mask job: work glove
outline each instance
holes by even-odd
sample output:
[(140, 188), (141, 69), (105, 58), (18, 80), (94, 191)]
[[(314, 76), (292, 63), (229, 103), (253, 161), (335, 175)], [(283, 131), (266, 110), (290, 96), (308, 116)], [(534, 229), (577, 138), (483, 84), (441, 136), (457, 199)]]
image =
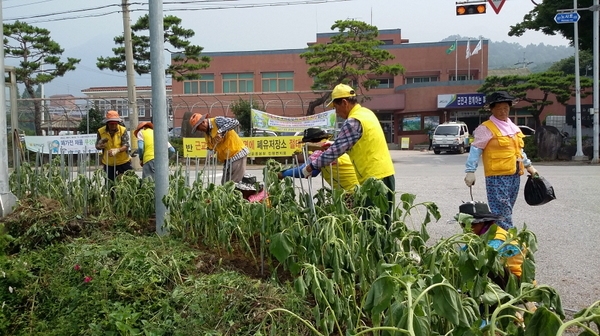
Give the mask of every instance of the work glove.
[(538, 177), (539, 175), (537, 171), (533, 166), (530, 166), (526, 168), (527, 172), (533, 177)]
[(223, 140), (223, 136), (222, 135), (217, 133), (217, 134), (213, 139), (214, 142), (217, 143), (218, 143)]
[(467, 172), (464, 180), (467, 187), (470, 187), (474, 185), (476, 180), (475, 173), (473, 172)]
[(108, 155), (111, 157), (114, 157), (116, 155), (120, 152), (120, 149), (118, 148), (113, 148), (115, 149), (111, 149), (108, 151)]
[(309, 164), (308, 166), (308, 164), (304, 166), (302, 170), (302, 177), (306, 178), (310, 178), (312, 177), (312, 173), (308, 171)]

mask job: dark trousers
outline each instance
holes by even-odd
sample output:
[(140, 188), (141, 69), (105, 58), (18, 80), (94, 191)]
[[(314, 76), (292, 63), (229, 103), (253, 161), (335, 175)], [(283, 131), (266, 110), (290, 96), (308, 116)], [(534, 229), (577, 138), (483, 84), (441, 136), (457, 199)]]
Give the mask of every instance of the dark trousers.
[(432, 148), (432, 139), (429, 139), (429, 146), (428, 150), (431, 150)]
[[(390, 175), (390, 176), (380, 179), (387, 188), (386, 195), (385, 194), (388, 204), (387, 211), (383, 214), (383, 218), (387, 229), (391, 229), (393, 210), (395, 206), (395, 179), (394, 175)], [(366, 207), (374, 207), (375, 205), (372, 199), (368, 198), (365, 203)], [(368, 212), (365, 212), (365, 215), (363, 215), (363, 220), (370, 218)]]
[(107, 175), (108, 180), (114, 182), (115, 178), (119, 175), (124, 173), (124, 172), (129, 170), (133, 170), (132, 166), (130, 161), (120, 165), (109, 166), (111, 165), (103, 165), (103, 168)]

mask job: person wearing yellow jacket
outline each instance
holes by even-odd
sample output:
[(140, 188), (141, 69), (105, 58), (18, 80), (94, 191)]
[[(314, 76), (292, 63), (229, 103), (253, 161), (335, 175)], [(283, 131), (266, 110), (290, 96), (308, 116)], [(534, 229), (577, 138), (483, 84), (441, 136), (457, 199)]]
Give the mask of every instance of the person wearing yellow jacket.
[[(392, 212), (395, 205), (394, 197), (395, 193), (395, 171), (382, 128), (376, 115), (370, 110), (362, 106), (358, 103), (355, 89), (345, 84), (338, 84), (331, 93), (331, 100), (327, 107), (334, 107), (337, 116), (346, 120), (342, 126), (338, 135), (332, 145), (320, 155), (317, 159), (310, 162), (303, 168), (303, 177), (310, 177), (313, 169), (320, 169), (328, 165), (345, 153), (348, 154), (354, 167), (357, 179), (361, 185), (369, 178), (374, 178), (382, 181), (387, 188), (386, 196), (388, 203), (387, 211), (384, 217), (387, 227), (391, 228)], [(373, 200), (368, 200), (367, 206), (374, 206)]]
[(96, 149), (102, 151), (101, 160), (105, 172), (107, 172), (107, 178), (114, 182), (116, 176), (125, 173), (125, 171), (132, 170), (131, 159), (128, 152), (130, 147), (129, 136), (126, 127), (122, 126), (122, 120), (117, 111), (111, 110), (106, 113), (105, 119), (103, 120), (104, 126), (98, 129), (97, 134), (97, 140), (95, 145)]
[[(493, 238), (488, 240), (488, 245), (497, 250), (504, 263), (505, 269), (520, 279), (522, 274), (522, 267), (526, 254), (526, 247), (516, 240), (512, 240), (506, 243), (509, 236), (508, 231), (495, 224), (503, 217), (491, 212), (488, 204), (481, 202), (470, 201), (459, 206), (459, 213), (467, 214), (473, 217), (470, 225), (470, 229), (467, 229), (466, 222), (459, 223), (465, 230), (469, 230), (480, 237), (488, 232), (495, 231)], [(508, 281), (508, 274), (490, 274), (490, 278), (494, 280), (502, 289), (505, 289)]]
[(241, 182), (246, 170), (246, 159), (249, 151), (234, 129), (239, 126), (239, 121), (235, 119), (219, 116), (207, 119), (206, 116), (199, 113), (194, 113), (190, 118), (189, 122), (192, 128), (192, 132), (200, 131), (205, 133), (205, 139), (209, 150), (214, 151), (218, 161), (224, 163), (223, 174), (221, 182), (223, 184), (230, 180), (236, 182)]
[[(137, 138), (138, 146), (138, 154), (140, 158), (140, 163), (142, 166), (142, 178), (147, 178), (154, 179), (155, 171), (154, 160), (155, 156), (154, 147), (154, 134), (152, 122), (140, 122), (132, 134)], [(175, 153), (175, 149), (168, 141), (167, 144), (169, 153)]]
[[(335, 189), (343, 189), (349, 193), (353, 193), (355, 189), (359, 184), (352, 162), (348, 154), (343, 154), (328, 166), (325, 166), (320, 169), (315, 169), (311, 171), (312, 177), (316, 177), (321, 173), (325, 182), (329, 184)], [(309, 143), (311, 147), (318, 148), (310, 155), (309, 160), (316, 160), (331, 143), (326, 141), (332, 136), (319, 128), (309, 128), (304, 130), (303, 138), (301, 140), (302, 143)], [(297, 167), (288, 169), (279, 173), (278, 175), (280, 179), (287, 177), (302, 177), (302, 169), (304, 169), (305, 163)]]
[(504, 229), (513, 228), (512, 215), (513, 209), (518, 195), (520, 183), (520, 177), (525, 170), (535, 178), (537, 171), (532, 165), (523, 149), (524, 145), (523, 134), (520, 129), (508, 117), (514, 98), (504, 91), (499, 91), (491, 94), (486, 100), (489, 105), (492, 114), (489, 119), (474, 130), (474, 140), (471, 146), (465, 169), (466, 175), (464, 181), (469, 188), (475, 184), (475, 172), (481, 157), (484, 168), (486, 192), (490, 209), (493, 213), (503, 217), (496, 223)]

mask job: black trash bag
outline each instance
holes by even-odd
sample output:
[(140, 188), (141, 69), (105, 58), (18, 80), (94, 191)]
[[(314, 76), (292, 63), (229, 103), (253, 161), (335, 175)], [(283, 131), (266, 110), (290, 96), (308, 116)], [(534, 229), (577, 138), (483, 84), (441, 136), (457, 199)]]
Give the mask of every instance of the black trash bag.
[(524, 190), (524, 194), (525, 200), (528, 205), (534, 206), (546, 204), (552, 200), (556, 199), (553, 187), (546, 179), (541, 176), (537, 175), (535, 178), (529, 175)]

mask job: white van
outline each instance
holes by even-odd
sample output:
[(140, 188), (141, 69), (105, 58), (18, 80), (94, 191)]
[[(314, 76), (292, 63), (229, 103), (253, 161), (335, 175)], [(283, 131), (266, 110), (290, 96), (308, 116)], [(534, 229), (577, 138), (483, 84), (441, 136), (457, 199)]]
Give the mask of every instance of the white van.
[(461, 153), (468, 152), (470, 149), (469, 130), (466, 124), (462, 122), (447, 122), (437, 126), (434, 132), (433, 137), (432, 146), (435, 154), (439, 154), (443, 151)]

